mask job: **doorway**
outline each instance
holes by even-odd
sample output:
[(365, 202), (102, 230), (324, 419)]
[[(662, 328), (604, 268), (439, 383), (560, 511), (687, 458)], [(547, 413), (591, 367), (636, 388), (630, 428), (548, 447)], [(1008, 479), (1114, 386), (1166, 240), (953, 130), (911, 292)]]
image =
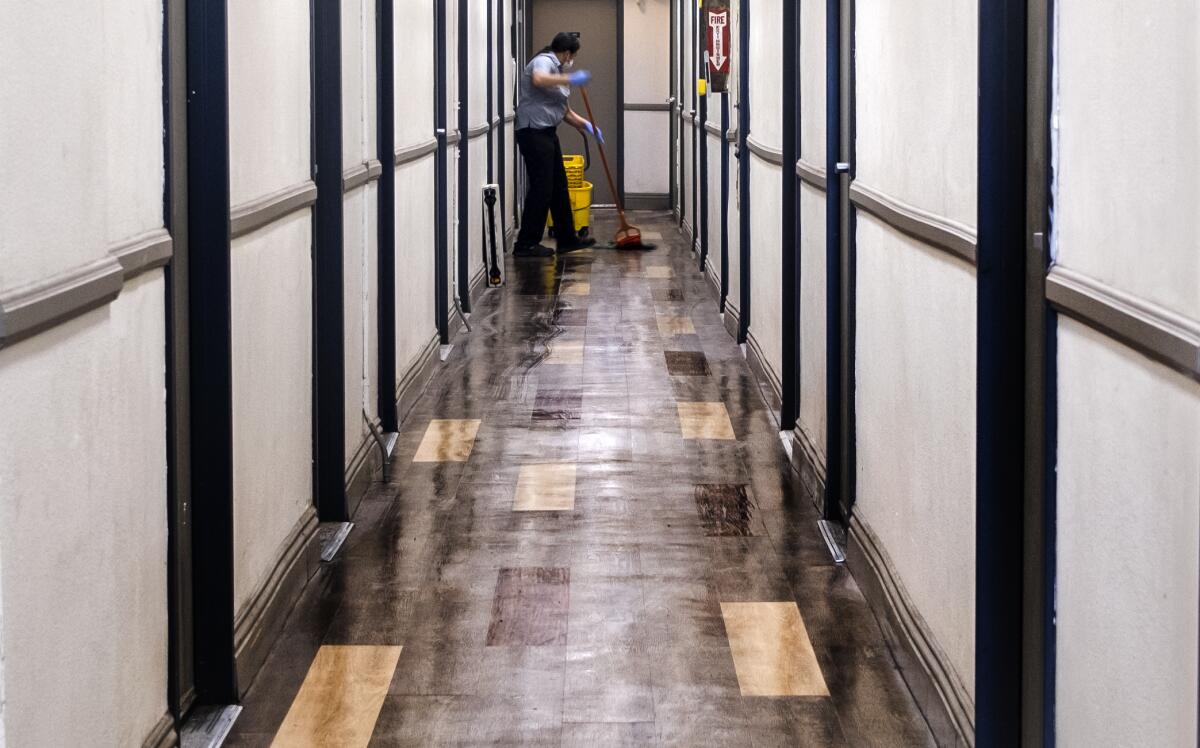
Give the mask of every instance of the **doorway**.
[[(605, 148), (618, 190), (624, 191), (617, 156), (623, 152), (623, 126), (621, 120), (621, 82), (620, 47), (623, 38), (618, 34), (618, 0), (531, 0), (528, 44), (529, 58), (548, 45), (557, 32), (578, 32), (581, 44), (577, 68), (589, 70), (594, 75), (588, 91), (596, 123), (604, 132)], [(616, 201), (604, 177), (595, 143), (590, 141), (592, 161), (586, 178), (594, 184), (593, 205), (613, 205)], [(558, 133), (564, 154), (581, 154), (585, 152), (581, 134), (565, 123), (559, 126)], [(571, 108), (583, 117), (588, 117), (582, 96), (574, 89), (570, 102)], [(524, 67), (528, 59), (519, 62)]]

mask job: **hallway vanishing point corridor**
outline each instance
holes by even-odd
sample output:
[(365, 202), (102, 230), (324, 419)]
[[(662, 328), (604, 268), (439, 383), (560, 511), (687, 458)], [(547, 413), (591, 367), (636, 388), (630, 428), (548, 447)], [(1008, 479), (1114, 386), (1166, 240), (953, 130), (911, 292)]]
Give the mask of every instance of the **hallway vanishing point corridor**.
[(388, 483), (375, 485), (358, 509), (354, 528), (337, 557), (313, 578), (252, 686), (227, 745), (804, 745), (932, 745), (933, 739), (850, 572), (833, 562), (817, 528), (818, 512), (790, 467), (770, 407), (736, 343), (725, 333), (714, 295), (668, 216), (638, 217), (659, 248), (650, 252), (591, 250), (549, 260), (509, 260), (508, 286), (484, 294), (470, 319), (474, 332), (450, 352), (401, 430)]

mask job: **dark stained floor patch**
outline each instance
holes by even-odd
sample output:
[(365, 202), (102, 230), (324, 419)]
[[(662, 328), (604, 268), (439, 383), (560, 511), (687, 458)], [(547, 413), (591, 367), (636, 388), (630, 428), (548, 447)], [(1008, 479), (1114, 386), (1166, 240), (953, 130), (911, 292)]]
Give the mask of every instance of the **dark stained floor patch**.
[(652, 292), (654, 301), (670, 302), (673, 301), (677, 302), (686, 300), (682, 289), (674, 288), (668, 288), (666, 289), (656, 289)]
[(669, 350), (664, 352), (667, 366), (670, 376), (710, 376), (711, 372), (705, 354), (702, 352)]
[(558, 308), (554, 315), (554, 323), (563, 327), (586, 326), (588, 317), (588, 310), (585, 308)]
[(491, 621), (487, 634), (487, 646), (545, 646), (566, 644), (567, 631), (570, 569), (559, 568), (529, 567), (500, 569), (497, 581)]
[(750, 536), (754, 534), (751, 527), (753, 507), (745, 485), (733, 484), (697, 484), (695, 488), (695, 501), (707, 536)]
[(539, 390), (535, 402), (531, 420), (537, 424), (544, 425), (563, 424), (580, 420), (582, 408), (583, 394), (580, 389), (562, 389), (560, 390)]

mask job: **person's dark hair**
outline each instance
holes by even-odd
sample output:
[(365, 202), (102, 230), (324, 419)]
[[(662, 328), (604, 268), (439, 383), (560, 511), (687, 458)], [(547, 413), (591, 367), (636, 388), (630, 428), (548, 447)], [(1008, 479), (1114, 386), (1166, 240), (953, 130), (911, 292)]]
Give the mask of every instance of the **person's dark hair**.
[(579, 50), (581, 46), (577, 35), (566, 32), (559, 32), (553, 39), (550, 45), (544, 48), (541, 52), (568, 52), (575, 55)]

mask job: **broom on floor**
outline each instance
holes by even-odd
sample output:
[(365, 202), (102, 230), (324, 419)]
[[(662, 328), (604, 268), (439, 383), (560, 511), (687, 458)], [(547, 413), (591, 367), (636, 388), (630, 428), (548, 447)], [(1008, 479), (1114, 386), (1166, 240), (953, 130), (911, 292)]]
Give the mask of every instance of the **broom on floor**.
[[(614, 242), (617, 249), (650, 249), (653, 247), (643, 244), (640, 229), (628, 223), (622, 204), (621, 197), (614, 183), (606, 156), (603, 143), (597, 140), (599, 150), (606, 178), (616, 203), (621, 225), (615, 236)], [(595, 122), (587, 91), (580, 89), (588, 116), (590, 121)]]

